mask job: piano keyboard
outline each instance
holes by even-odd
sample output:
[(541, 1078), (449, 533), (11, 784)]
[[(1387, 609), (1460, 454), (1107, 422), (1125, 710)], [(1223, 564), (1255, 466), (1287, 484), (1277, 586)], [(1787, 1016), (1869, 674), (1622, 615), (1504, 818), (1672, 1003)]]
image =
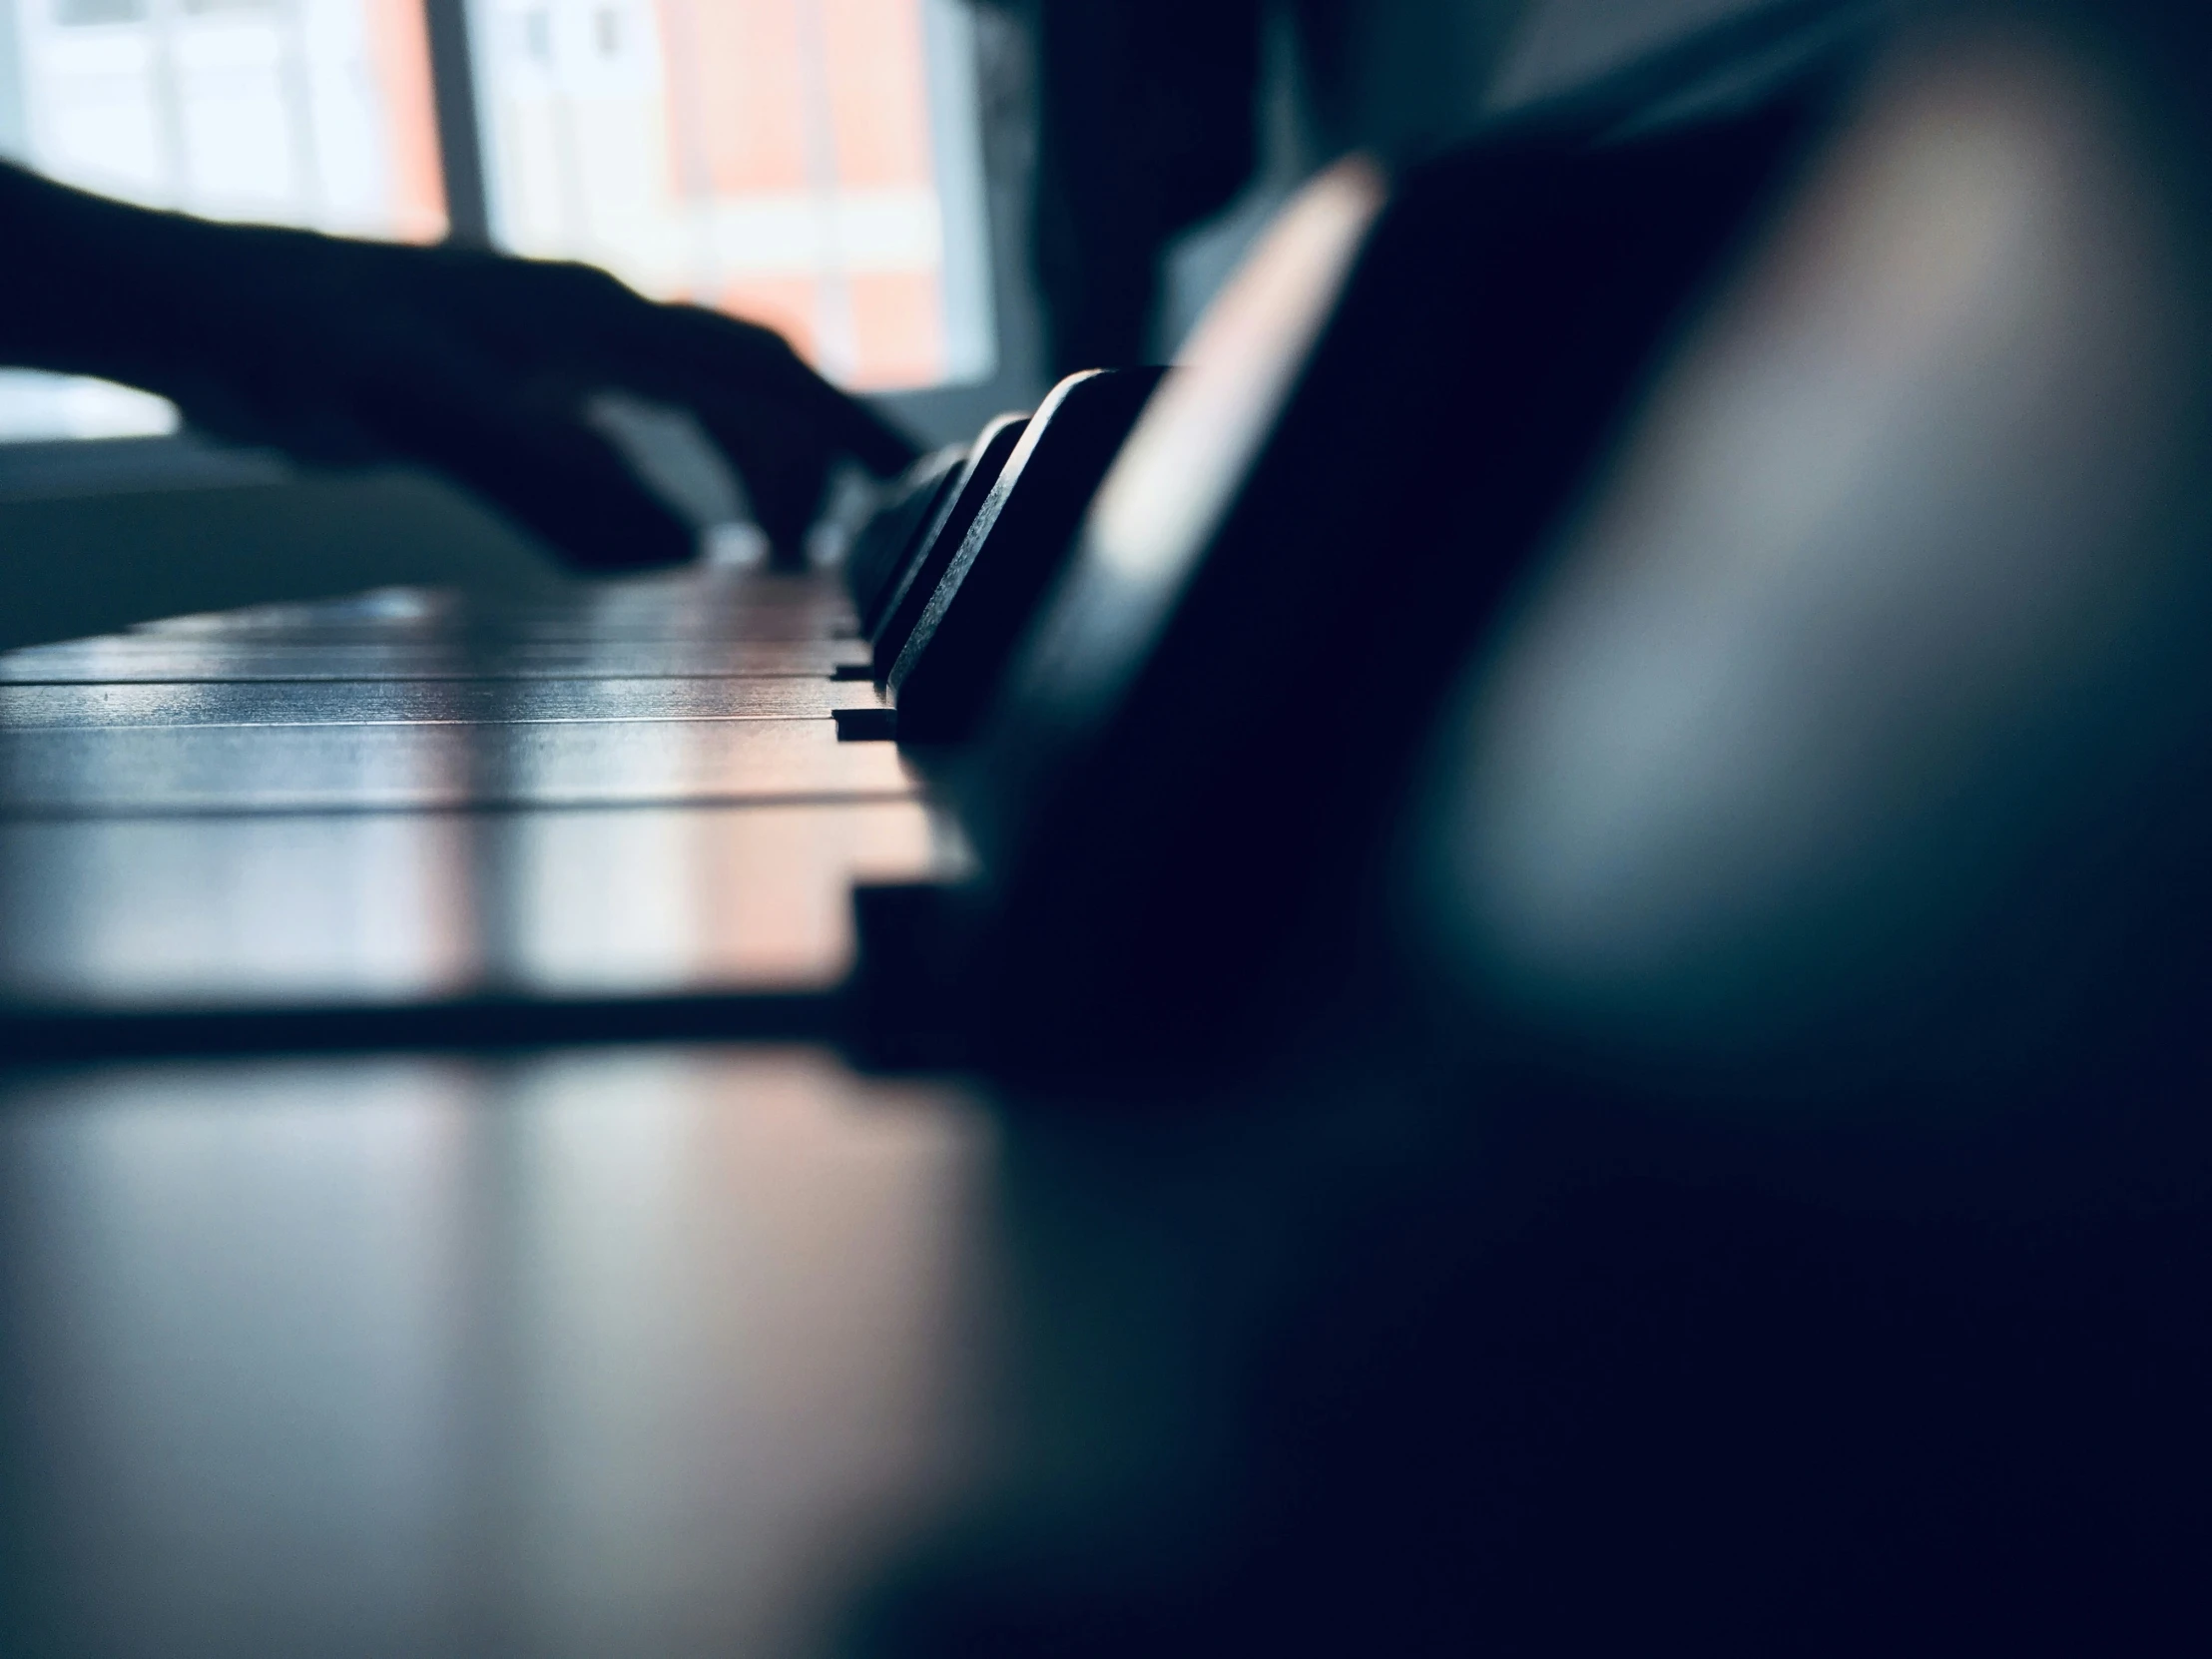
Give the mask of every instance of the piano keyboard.
[(957, 838), (920, 799), (912, 772), (890, 744), (839, 743), (834, 714), (882, 706), (867, 678), (835, 677), (867, 656), (834, 578), (708, 570), (578, 588), (564, 600), (498, 607), (413, 589), (194, 618), (0, 656), (0, 1014), (15, 1044), (133, 1045), (182, 1020), (248, 1045), (321, 1028), (420, 1035), (433, 1012), (508, 1000), (567, 1020), (578, 1006), (681, 1005), (708, 1029), (752, 1016), (727, 1004), (827, 997), (847, 971), (852, 948), (848, 891), (854, 880), (927, 880), (958, 866)]

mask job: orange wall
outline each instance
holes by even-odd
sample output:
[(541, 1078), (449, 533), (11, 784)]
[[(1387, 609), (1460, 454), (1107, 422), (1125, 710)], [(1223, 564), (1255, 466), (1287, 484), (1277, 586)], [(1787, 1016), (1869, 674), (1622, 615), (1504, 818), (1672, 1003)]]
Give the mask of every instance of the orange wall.
[(384, 114), (391, 173), (391, 214), (395, 236), (402, 241), (434, 242), (446, 233), (446, 218), (422, 0), (362, 0), (369, 52)]
[[(717, 195), (804, 189), (808, 184), (806, 16), (802, 0), (660, 0), (671, 90), (672, 152), (681, 173), (687, 143), (697, 145), (710, 188)], [(922, 42), (917, 0), (814, 0), (828, 92), (831, 183), (856, 188), (926, 186), (931, 176)]]
[(917, 0), (820, 0), (836, 168), (840, 183), (859, 188), (926, 186), (932, 178), (926, 104), (926, 79)]
[[(807, 160), (800, 48), (800, 14), (795, 0), (661, 0), (664, 41), (673, 58), (667, 65), (672, 116), (681, 110), (696, 127), (693, 137), (712, 194), (730, 195), (801, 190), (807, 186)], [(672, 133), (672, 154), (681, 170), (687, 134)]]
[(778, 330), (802, 356), (813, 359), (818, 284), (812, 276), (757, 276), (732, 280), (714, 300), (720, 309)]
[(856, 343), (857, 369), (852, 382), (859, 387), (928, 384), (943, 374), (943, 331), (938, 277), (934, 272), (857, 273), (847, 277)]
[[(716, 197), (793, 193), (815, 189), (927, 189), (933, 181), (919, 0), (659, 0), (667, 73), (672, 181), (683, 196), (687, 179)], [(857, 348), (856, 385), (925, 384), (943, 372), (941, 285), (933, 270), (849, 273), (844, 276)], [(739, 277), (710, 298), (723, 308), (779, 328), (803, 354), (812, 355), (823, 297), (815, 277), (795, 275)], [(826, 79), (829, 180), (809, 178), (810, 29)]]

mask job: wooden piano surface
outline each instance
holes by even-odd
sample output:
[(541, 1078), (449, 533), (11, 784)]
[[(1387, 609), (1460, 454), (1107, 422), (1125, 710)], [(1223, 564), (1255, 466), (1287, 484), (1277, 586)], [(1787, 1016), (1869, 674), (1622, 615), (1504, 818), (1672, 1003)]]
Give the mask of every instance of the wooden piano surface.
[(115, 636), (0, 654), (0, 995), (11, 1012), (395, 1005), (479, 996), (616, 998), (819, 992), (837, 983), (850, 957), (847, 890), (854, 875), (910, 879), (956, 855), (890, 744), (837, 742), (830, 712), (877, 702), (869, 683), (832, 677), (866, 655), (832, 579), (712, 571), (581, 588), (565, 599), (495, 609), (420, 590), (181, 619)]
[(0, 1652), (76, 1656), (810, 1655), (829, 1651), (847, 1604), (968, 1480), (993, 1141), (977, 1108), (946, 1086), (858, 1080), (817, 1050), (606, 1046), (500, 1058), (385, 1056), (232, 1059), (0, 1072)]
[[(797, 1654), (821, 1651), (853, 1589), (964, 1476), (992, 1135), (976, 1102), (953, 1086), (857, 1078), (821, 1047), (558, 1045), (570, 1009), (690, 997), (711, 1029), (719, 1007), (826, 993), (847, 966), (849, 881), (944, 868), (949, 846), (889, 744), (837, 743), (830, 711), (877, 701), (835, 667), (865, 659), (830, 580), (712, 572), (580, 589), (569, 602), (489, 612), (423, 591), (198, 617), (0, 657), (0, 989), (14, 1046), (0, 1079), (0, 1651), (66, 1654)], [(294, 1028), (262, 1016), (380, 1009), (394, 1051), (282, 1056), (240, 1052)], [(520, 1051), (466, 1053), (481, 998), (548, 1010)], [(447, 1053), (407, 1052), (407, 1011), (442, 1009)], [(40, 1034), (78, 1022), (66, 1065)]]

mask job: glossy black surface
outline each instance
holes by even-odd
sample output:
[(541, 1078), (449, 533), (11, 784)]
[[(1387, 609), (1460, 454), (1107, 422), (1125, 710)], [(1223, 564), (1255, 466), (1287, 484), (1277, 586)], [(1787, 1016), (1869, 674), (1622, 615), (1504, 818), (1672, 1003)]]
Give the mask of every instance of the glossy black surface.
[(920, 458), (890, 488), (883, 503), (854, 540), (845, 560), (845, 581), (863, 627), (877, 616), (887, 586), (892, 582), (906, 553), (940, 506), (947, 491), (955, 488), (970, 445), (949, 445)]
[(1158, 367), (1086, 372), (1063, 380), (1039, 406), (885, 677), (897, 703), (900, 740), (913, 743), (951, 743), (969, 735), (992, 701), (1022, 631), (1065, 565), (1073, 535), (1107, 468), (1163, 375)]
[(1387, 178), (1356, 159), (1311, 184), (1131, 434), (1092, 507), (1064, 579), (1026, 637), (968, 765), (973, 825), (992, 882), (982, 937), (989, 994), (970, 998), (994, 1064), (1084, 1083), (1153, 1055), (1170, 1072), (1270, 1050), (1341, 992), (1374, 857), (1427, 715), (1534, 559), (1698, 295), (1771, 204), (1849, 82), (1849, 53), (1784, 78), (1757, 99), (1616, 143), (1605, 135), (1619, 112), (1535, 125)]
[(879, 685), (887, 674), (1024, 431), (1027, 415), (1003, 415), (991, 422), (977, 438), (957, 482), (909, 550), (895, 579), (886, 587), (878, 618), (866, 625), (874, 676)]

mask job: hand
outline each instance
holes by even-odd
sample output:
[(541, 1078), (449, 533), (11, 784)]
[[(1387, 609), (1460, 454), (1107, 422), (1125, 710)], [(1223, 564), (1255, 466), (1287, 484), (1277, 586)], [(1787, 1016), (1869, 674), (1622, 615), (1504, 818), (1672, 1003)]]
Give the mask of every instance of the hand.
[(123, 207), (14, 175), (14, 188), (37, 187), (40, 235), (16, 243), (41, 255), (4, 284), (32, 299), (0, 338), (5, 360), (103, 374), (169, 395), (194, 425), (229, 439), (276, 447), (307, 463), (347, 465), (404, 459), (430, 465), (476, 490), (587, 569), (616, 569), (675, 562), (695, 551), (695, 532), (638, 483), (584, 411), (594, 393), (618, 389), (687, 408), (737, 467), (772, 546), (787, 559), (801, 550), (832, 462), (847, 456), (880, 475), (898, 471), (914, 454), (908, 439), (814, 373), (774, 331), (693, 306), (653, 304), (599, 270), (463, 250), (362, 243), (264, 227), (223, 226)]

